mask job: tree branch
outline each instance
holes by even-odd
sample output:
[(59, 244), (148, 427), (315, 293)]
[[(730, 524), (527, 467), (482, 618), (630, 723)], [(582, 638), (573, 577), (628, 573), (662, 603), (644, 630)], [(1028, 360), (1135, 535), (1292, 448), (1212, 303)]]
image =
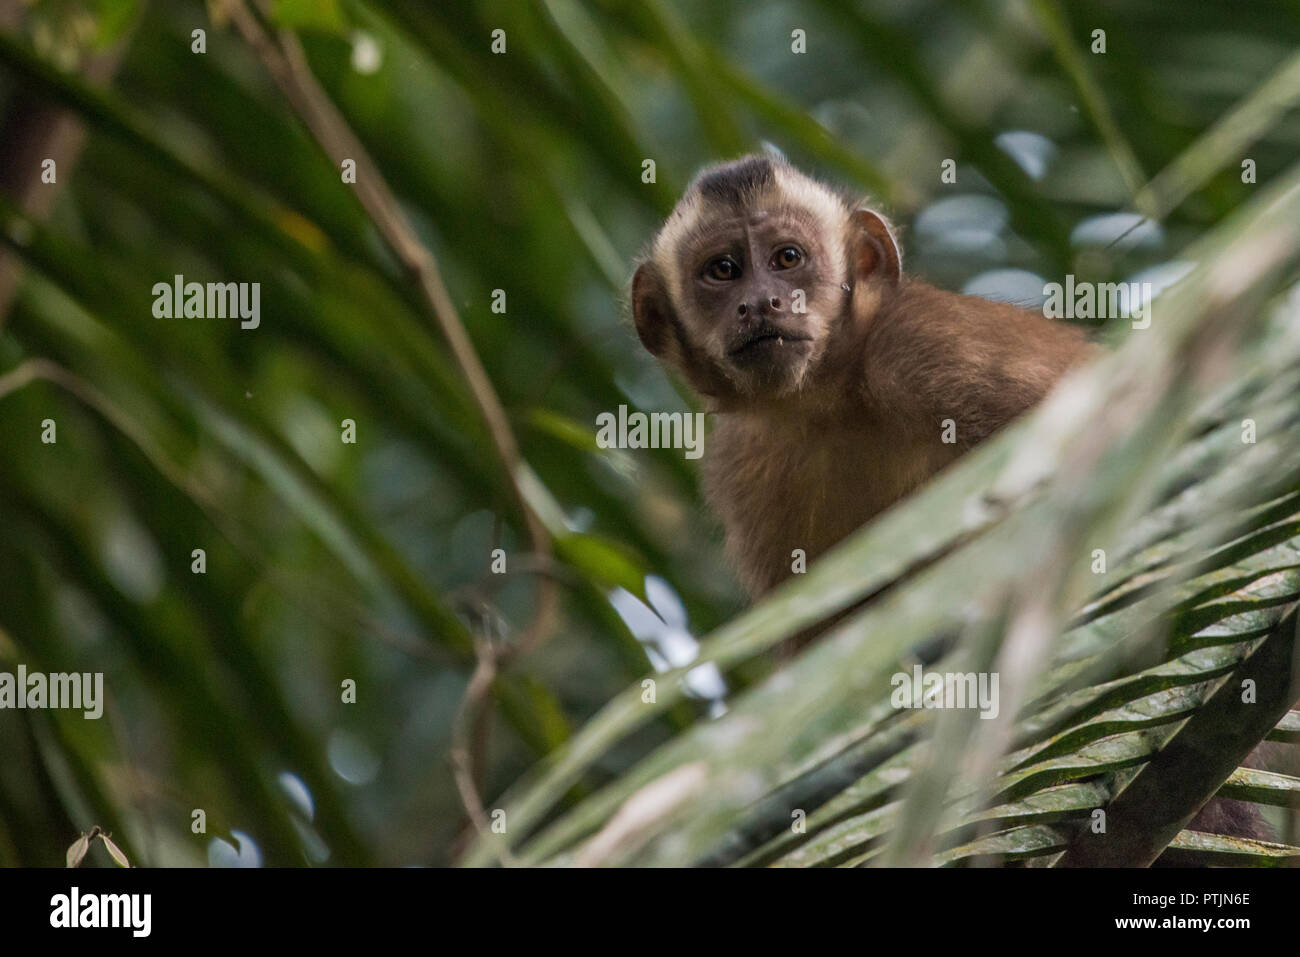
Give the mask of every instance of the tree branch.
[[(382, 238), (415, 285), (469, 387), (526, 524), (533, 553), (543, 563), (553, 558), (553, 545), (549, 531), (536, 509), (531, 505), (523, 484), (527, 470), (504, 410), (449, 295), (433, 252), (424, 246), (402, 214), (399, 203), (363, 144), (317, 81), (293, 32), (278, 31), (278, 43), (242, 0), (223, 0), (222, 6), (263, 63), (293, 109), (337, 167), (347, 158), (355, 161), (357, 197)], [(487, 736), (474, 727), (487, 716), (484, 704), (502, 667), (538, 648), (550, 632), (558, 607), (557, 583), (548, 576), (538, 576), (537, 602), (532, 619), (514, 645), (498, 646), (480, 642), (477, 665), (466, 688), (454, 731), (451, 758), (458, 788), (471, 820), (482, 831), (487, 822), (474, 771), (485, 763), (471, 751), (485, 747)]]

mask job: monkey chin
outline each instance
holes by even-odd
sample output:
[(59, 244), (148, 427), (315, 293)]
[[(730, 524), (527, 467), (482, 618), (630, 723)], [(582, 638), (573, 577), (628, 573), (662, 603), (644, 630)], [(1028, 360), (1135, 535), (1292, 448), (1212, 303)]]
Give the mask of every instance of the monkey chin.
[(750, 396), (785, 397), (799, 391), (810, 368), (814, 350), (812, 341), (805, 339), (771, 337), (755, 341), (727, 357), (726, 368), (728, 377), (740, 393)]

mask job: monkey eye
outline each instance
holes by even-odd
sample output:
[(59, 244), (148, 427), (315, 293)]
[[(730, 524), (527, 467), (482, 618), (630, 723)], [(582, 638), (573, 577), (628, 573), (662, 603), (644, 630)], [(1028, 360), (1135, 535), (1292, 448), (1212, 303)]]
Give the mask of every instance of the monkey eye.
[(784, 246), (775, 252), (770, 263), (770, 267), (775, 270), (782, 270), (791, 269), (803, 263), (803, 254), (796, 246)]
[(725, 282), (737, 279), (741, 272), (740, 267), (730, 256), (721, 256), (710, 261), (705, 268), (705, 275), (712, 279)]

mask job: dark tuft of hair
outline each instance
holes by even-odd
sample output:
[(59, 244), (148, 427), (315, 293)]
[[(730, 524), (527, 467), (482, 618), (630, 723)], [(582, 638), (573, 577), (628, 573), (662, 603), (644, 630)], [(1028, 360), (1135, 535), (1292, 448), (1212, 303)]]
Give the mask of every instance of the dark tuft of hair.
[(740, 205), (756, 192), (775, 183), (775, 166), (772, 157), (761, 155), (752, 155), (707, 169), (698, 176), (694, 186), (703, 198), (731, 205)]

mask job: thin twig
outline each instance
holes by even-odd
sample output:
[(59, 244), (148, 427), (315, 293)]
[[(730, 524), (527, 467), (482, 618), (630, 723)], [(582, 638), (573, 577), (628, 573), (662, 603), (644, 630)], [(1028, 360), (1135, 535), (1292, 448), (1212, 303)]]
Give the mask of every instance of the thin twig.
[[(488, 643), (481, 638), (476, 641), (477, 663), (471, 675), (453, 722), (450, 755), (453, 776), (462, 801), (476, 830), (482, 835), (490, 834), (490, 823), (481, 799), (473, 742), (486, 699), (497, 675), (497, 656)], [(508, 849), (503, 846), (501, 850), (501, 861), (509, 866), (514, 863)]]
[[(317, 81), (293, 32), (280, 30), (277, 42), (242, 0), (223, 0), (222, 6), (263, 63), (296, 113), (337, 167), (347, 158), (356, 162), (356, 191), (359, 200), (383, 239), (419, 291), (469, 387), (525, 521), (533, 553), (540, 561), (549, 562), (554, 553), (549, 529), (529, 501), (522, 482), (527, 470), (504, 410), (445, 287), (435, 256), (419, 239), (401, 212), (400, 204), (362, 143)], [(451, 756), (459, 792), (472, 821), (482, 831), (488, 822), (473, 770), (482, 766), (481, 751), (487, 736), (473, 731), (498, 674), (507, 664), (537, 649), (550, 633), (559, 604), (556, 583), (550, 576), (539, 576), (537, 600), (532, 618), (517, 641), (508, 646), (479, 645), (477, 662), (459, 709)]]

